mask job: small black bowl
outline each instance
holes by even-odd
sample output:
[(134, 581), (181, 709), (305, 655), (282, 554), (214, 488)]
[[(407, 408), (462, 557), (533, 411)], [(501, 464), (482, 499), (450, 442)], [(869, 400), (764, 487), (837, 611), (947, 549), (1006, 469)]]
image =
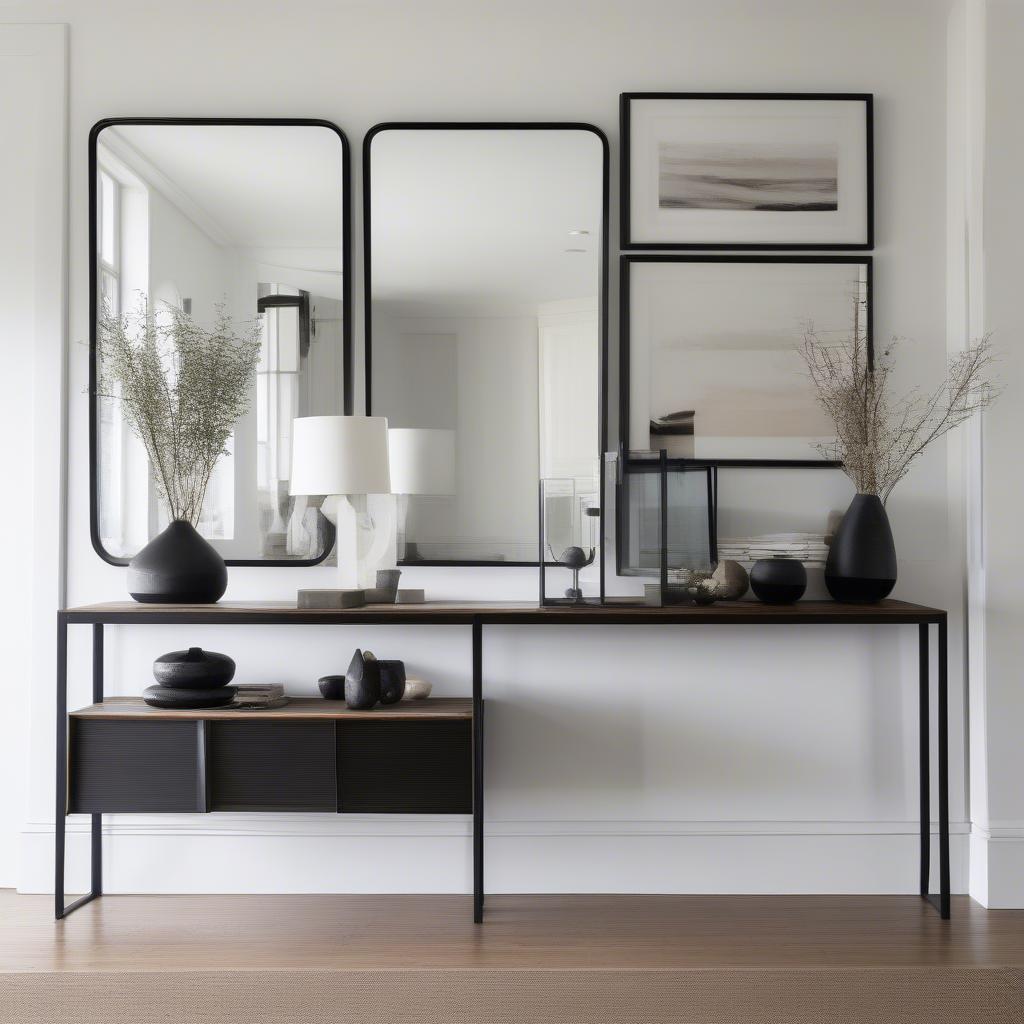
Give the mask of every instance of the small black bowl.
[(318, 685), (323, 698), (329, 700), (343, 700), (345, 697), (345, 675), (327, 675), (318, 679)]
[(795, 603), (803, 596), (807, 585), (807, 575), (805, 566), (799, 560), (787, 558), (771, 558), (755, 561), (750, 573), (750, 585), (756, 597), (765, 603), (781, 605)]
[(221, 653), (206, 651), (199, 647), (192, 647), (185, 651), (175, 651), (163, 654), (156, 659), (153, 666), (154, 677), (160, 685), (182, 689), (207, 690), (227, 685), (234, 676), (236, 667), (233, 659)]

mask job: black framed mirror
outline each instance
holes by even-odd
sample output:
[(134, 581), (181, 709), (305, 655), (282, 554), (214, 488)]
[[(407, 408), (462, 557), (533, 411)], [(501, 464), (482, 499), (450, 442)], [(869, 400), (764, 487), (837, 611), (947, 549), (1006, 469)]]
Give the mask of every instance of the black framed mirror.
[(149, 324), (180, 310), (201, 327), (212, 324), (221, 310), (232, 322), (260, 332), (260, 352), (248, 402), (208, 483), (197, 528), (231, 565), (313, 565), (327, 558), (333, 543), (333, 528), (308, 499), (288, 495), (291, 423), (296, 416), (351, 413), (353, 401), (351, 325), (349, 144), (335, 124), (316, 119), (182, 118), (110, 118), (96, 123), (89, 135), (90, 294), (90, 488), (92, 544), (99, 555), (109, 563), (123, 565), (166, 526), (145, 448), (132, 431), (117, 396), (97, 387), (101, 374), (97, 324), (104, 310), (117, 315), (139, 312)]
[(538, 479), (564, 481), (575, 498), (586, 488), (594, 493), (606, 431), (603, 391), (606, 358), (607, 292), (608, 143), (600, 129), (588, 124), (546, 122), (415, 122), (378, 124), (366, 136), (363, 147), (365, 364), (366, 411), (389, 419), (393, 488), (399, 503), (399, 564), (536, 566), (539, 552)]

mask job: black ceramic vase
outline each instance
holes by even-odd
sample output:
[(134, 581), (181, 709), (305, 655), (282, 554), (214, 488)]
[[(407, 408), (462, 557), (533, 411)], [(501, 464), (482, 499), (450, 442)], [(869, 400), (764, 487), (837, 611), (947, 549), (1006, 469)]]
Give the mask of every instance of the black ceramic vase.
[(197, 604), (216, 603), (223, 595), (227, 586), (227, 572), (223, 557), (186, 521), (176, 520), (141, 550), (129, 563), (127, 579), (129, 595), (137, 601), (147, 603), (176, 603)]
[(210, 690), (227, 685), (233, 677), (236, 669), (235, 662), (229, 656), (215, 652), (205, 651), (197, 646), (186, 650), (170, 652), (158, 657), (154, 662), (153, 671), (157, 682), (166, 687), (193, 690)]
[(400, 660), (379, 660), (380, 678), (380, 702), (385, 705), (395, 704), (402, 700), (405, 694), (406, 678), (405, 664)]
[(380, 665), (369, 651), (364, 655), (362, 651), (357, 649), (345, 674), (344, 693), (347, 706), (354, 710), (367, 710), (377, 704), (381, 696), (381, 674)]
[(825, 569), (825, 582), (830, 595), (837, 601), (853, 603), (872, 603), (882, 600), (893, 590), (897, 577), (897, 564), (893, 538), (885, 507), (877, 495), (859, 493), (855, 496), (843, 517), (831, 543)]
[(749, 580), (751, 589), (758, 599), (767, 604), (790, 604), (796, 602), (805, 593), (807, 582), (807, 572), (802, 562), (791, 558), (769, 558), (756, 561), (751, 570)]

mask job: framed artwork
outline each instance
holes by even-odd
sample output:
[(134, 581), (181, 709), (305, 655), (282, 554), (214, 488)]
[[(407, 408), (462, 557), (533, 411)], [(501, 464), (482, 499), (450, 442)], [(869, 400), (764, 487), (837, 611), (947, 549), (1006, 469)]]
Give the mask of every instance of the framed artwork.
[(753, 249), (849, 250), (873, 248), (872, 95), (866, 94), (623, 93), (619, 101), (623, 152), (621, 178), (621, 240), (623, 249)]
[(831, 466), (813, 447), (834, 439), (833, 425), (819, 405), (798, 349), (809, 326), (821, 340), (843, 344), (857, 331), (871, 357), (871, 256), (703, 255), (623, 255), (621, 259), (620, 390), (620, 441), (625, 450), (665, 449), (670, 458), (735, 466), (782, 465)]

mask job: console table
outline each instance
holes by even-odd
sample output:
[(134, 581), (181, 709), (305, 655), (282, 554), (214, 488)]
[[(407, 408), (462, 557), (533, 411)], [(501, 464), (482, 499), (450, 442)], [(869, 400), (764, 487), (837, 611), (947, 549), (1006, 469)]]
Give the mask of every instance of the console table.
[[(947, 919), (950, 915), (948, 771), (947, 616), (943, 610), (889, 599), (873, 606), (810, 600), (780, 607), (746, 600), (700, 607), (592, 606), (544, 606), (522, 603), (375, 605), (343, 610), (309, 610), (276, 603), (224, 602), (213, 605), (165, 605), (119, 602), (84, 606), (58, 611), (56, 735), (55, 914), (59, 919), (102, 894), (102, 814), (117, 811), (305, 810), (413, 813), (472, 813), (473, 916), (480, 923), (484, 905), (484, 769), (483, 629), (490, 625), (840, 625), (917, 626), (919, 651), (920, 893)], [(394, 625), (403, 624), (468, 625), (472, 638), (472, 699), (431, 699), (358, 712), (318, 699), (295, 699), (282, 709), (177, 711), (150, 708), (137, 698), (104, 699), (104, 625)], [(65, 815), (78, 812), (91, 814), (91, 891), (69, 905), (64, 902)], [(92, 706), (67, 714), (67, 627), (80, 624), (92, 625)], [(930, 626), (937, 626), (937, 745), (939, 849), (939, 892), (930, 894)]]

